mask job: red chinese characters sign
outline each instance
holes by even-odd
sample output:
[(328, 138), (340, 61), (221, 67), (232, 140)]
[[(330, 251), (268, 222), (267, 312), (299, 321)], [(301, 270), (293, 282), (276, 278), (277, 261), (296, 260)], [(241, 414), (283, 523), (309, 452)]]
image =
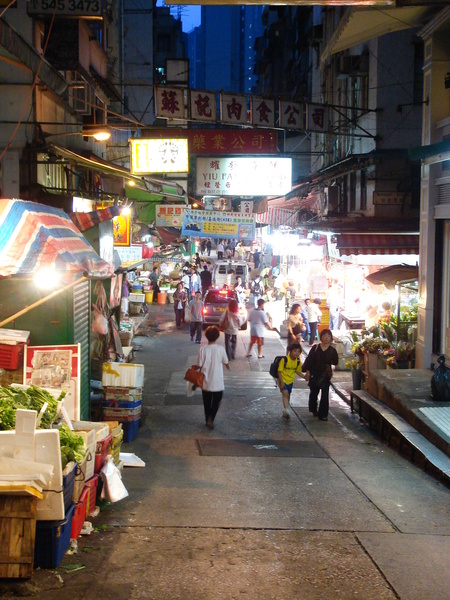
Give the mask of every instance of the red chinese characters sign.
[(247, 113), (247, 96), (243, 95), (229, 94), (221, 94), (221, 121), (225, 123), (244, 125), (248, 124)]
[(180, 88), (159, 86), (155, 86), (155, 112), (157, 117), (172, 119), (182, 119), (187, 117), (184, 99), (184, 90)]
[[(188, 137), (189, 152), (191, 155), (254, 154), (268, 154), (272, 155), (277, 154), (277, 131), (268, 129), (246, 129), (242, 130), (236, 129), (174, 129), (169, 130), (174, 137)], [(141, 132), (143, 138), (149, 137), (167, 138), (168, 130), (164, 129), (162, 130), (150, 130)]]
[(268, 99), (257, 97), (252, 97), (252, 123), (254, 126), (267, 127), (274, 127), (275, 123), (275, 103), (273, 99)]
[(216, 93), (196, 90), (190, 90), (190, 118), (194, 120), (207, 121), (205, 122), (211, 121), (215, 122), (217, 119), (217, 112)]

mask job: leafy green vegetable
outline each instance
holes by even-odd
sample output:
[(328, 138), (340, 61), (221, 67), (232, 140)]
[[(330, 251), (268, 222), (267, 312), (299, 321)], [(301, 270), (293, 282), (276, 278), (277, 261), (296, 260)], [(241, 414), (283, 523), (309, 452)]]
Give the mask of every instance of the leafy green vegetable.
[(63, 424), (59, 429), (61, 452), (62, 468), (64, 469), (68, 462), (74, 461), (80, 463), (83, 461), (86, 453), (86, 449), (83, 438), (70, 429), (67, 425)]

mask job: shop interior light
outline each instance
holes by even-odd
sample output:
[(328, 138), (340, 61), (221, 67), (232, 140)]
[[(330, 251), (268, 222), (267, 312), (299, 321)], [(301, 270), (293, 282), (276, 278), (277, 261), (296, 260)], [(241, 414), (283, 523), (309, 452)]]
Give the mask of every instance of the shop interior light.
[(130, 214), (131, 210), (131, 209), (129, 205), (125, 205), (123, 206), (122, 206), (120, 211), (122, 215), (126, 215)]
[(57, 288), (60, 283), (60, 274), (53, 268), (41, 268), (34, 276), (34, 281), (36, 286), (40, 289), (44, 289), (48, 290)]

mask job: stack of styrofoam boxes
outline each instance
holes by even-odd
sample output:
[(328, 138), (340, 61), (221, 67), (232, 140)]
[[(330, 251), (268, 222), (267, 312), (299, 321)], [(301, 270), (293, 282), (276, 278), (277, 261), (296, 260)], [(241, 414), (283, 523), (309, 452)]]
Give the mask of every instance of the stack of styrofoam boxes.
[(104, 363), (102, 382), (105, 392), (105, 398), (103, 408), (103, 417), (105, 421), (116, 421), (122, 424), (123, 430), (123, 441), (128, 442), (133, 441), (137, 435), (141, 417), (142, 399), (142, 390), (144, 379), (144, 365), (129, 363)]
[(130, 293), (129, 297), (130, 309), (130, 315), (140, 315), (142, 307), (145, 301), (145, 294), (141, 293)]

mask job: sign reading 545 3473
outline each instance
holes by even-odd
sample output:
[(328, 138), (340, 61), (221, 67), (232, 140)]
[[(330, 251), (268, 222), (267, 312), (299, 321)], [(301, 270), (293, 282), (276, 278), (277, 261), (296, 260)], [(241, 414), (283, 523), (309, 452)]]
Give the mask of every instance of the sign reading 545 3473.
[(94, 18), (102, 16), (102, 0), (30, 0), (27, 4), (28, 15), (52, 15), (54, 12), (56, 16), (62, 15), (65, 17), (69, 16), (78, 17)]

